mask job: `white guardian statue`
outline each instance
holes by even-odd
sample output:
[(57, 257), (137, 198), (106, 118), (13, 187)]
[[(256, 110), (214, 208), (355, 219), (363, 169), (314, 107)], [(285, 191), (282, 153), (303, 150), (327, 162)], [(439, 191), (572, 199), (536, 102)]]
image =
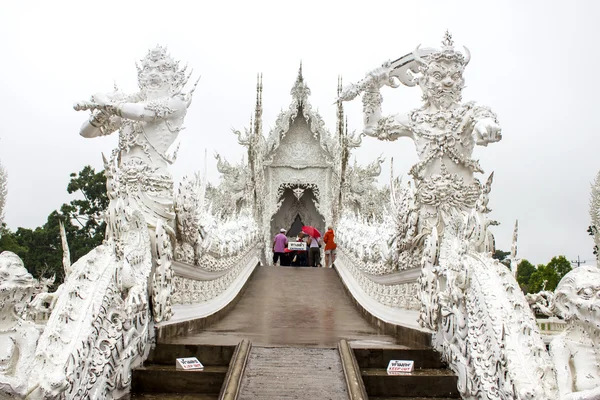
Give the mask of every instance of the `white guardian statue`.
[[(364, 134), (380, 139), (392, 141), (402, 137), (408, 137), (414, 140), (419, 160), (410, 170), (416, 186), (416, 201), (420, 210), (419, 227), (418, 232), (429, 231), (436, 222), (440, 233), (444, 221), (453, 210), (469, 211), (474, 208), (484, 188), (472, 174), (483, 172), (478, 161), (471, 158), (475, 144), (484, 146), (502, 139), (501, 130), (495, 114), (487, 107), (472, 102), (462, 103), (462, 91), (465, 85), (463, 73), (470, 60), (470, 53), (466, 47), (464, 54), (454, 49), (451, 35), (447, 32), (442, 42), (442, 48), (438, 51), (416, 48), (413, 53), (393, 62), (387, 62), (373, 71), (361, 82), (346, 89), (340, 97), (344, 100), (349, 100), (363, 93)], [(409, 86), (419, 85), (423, 93), (423, 106), (407, 113), (383, 116), (381, 108), (383, 98), (379, 90), (384, 86), (398, 87), (401, 82)]]
[[(130, 204), (136, 206), (143, 214), (150, 228), (155, 228), (158, 220), (164, 221), (173, 229), (175, 220), (173, 182), (168, 166), (175, 161), (177, 151), (169, 152), (181, 131), (185, 115), (191, 103), (195, 85), (189, 93), (181, 92), (191, 75), (168, 55), (165, 48), (158, 46), (148, 52), (146, 56), (137, 67), (140, 92), (130, 95), (124, 94), (115, 88), (115, 92), (94, 94), (90, 100), (75, 104), (75, 110), (93, 110), (90, 117), (81, 128), (80, 133), (83, 137), (90, 138), (107, 135), (119, 130), (119, 143), (106, 170), (109, 188), (118, 186), (121, 195), (128, 197)], [(117, 186), (112, 182), (115, 178), (119, 181)], [(115, 196), (116, 192), (108, 195)]]
[[(551, 359), (537, 327), (535, 318), (511, 271), (492, 258), (494, 239), (488, 227), (497, 223), (487, 218), (493, 172), (482, 184), (474, 175), (484, 172), (472, 153), (476, 145), (486, 146), (503, 139), (496, 115), (487, 107), (471, 102), (462, 102), (462, 93), (465, 83), (463, 73), (471, 58), (468, 48), (462, 52), (455, 49), (451, 35), (446, 32), (440, 49), (420, 48), (394, 61), (389, 61), (371, 72), (361, 81), (346, 88), (339, 97), (344, 102), (362, 95), (365, 135), (388, 141), (407, 136), (414, 141), (419, 160), (410, 170), (413, 186), (396, 188), (393, 179), (391, 189), (391, 208), (395, 233), (387, 234), (392, 224), (384, 222), (378, 230), (388, 243), (381, 253), (381, 269), (367, 269), (342, 250), (361, 222), (342, 217), (337, 234), (341, 244), (340, 259), (357, 278), (363, 289), (382, 304), (398, 304), (413, 311), (420, 306), (418, 318), (420, 325), (434, 332), (432, 343), (458, 376), (458, 389), (464, 399), (525, 400), (556, 398), (556, 383)], [(396, 88), (401, 85), (421, 87), (423, 106), (405, 113), (383, 117), (381, 107), (383, 100), (380, 90), (385, 86)], [(393, 290), (401, 295), (391, 300), (390, 287), (384, 282), (398, 281)], [(421, 304), (414, 308), (414, 300)], [(378, 275), (387, 275), (383, 281)]]

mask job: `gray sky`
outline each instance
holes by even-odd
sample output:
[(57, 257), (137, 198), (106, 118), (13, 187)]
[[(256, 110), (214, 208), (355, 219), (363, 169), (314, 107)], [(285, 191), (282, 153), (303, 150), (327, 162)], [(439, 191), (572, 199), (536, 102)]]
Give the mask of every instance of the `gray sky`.
[[(509, 250), (514, 220), (519, 219), (519, 255), (535, 263), (546, 263), (555, 254), (592, 261), (592, 240), (587, 234), (590, 185), (600, 167), (600, 139), (594, 115), (598, 115), (598, 50), (600, 3), (592, 1), (398, 2), (257, 1), (182, 2), (149, 0), (86, 2), (10, 1), (0, 5), (0, 33), (4, 55), (0, 80), (0, 106), (4, 117), (0, 134), (0, 160), (9, 172), (9, 195), (5, 217), (10, 228), (41, 226), (50, 212), (73, 198), (65, 191), (71, 174), (87, 164), (102, 170), (101, 152), (109, 153), (116, 145), (117, 137), (82, 139), (77, 132), (88, 114), (72, 110), (72, 104), (97, 92), (110, 92), (114, 81), (127, 93), (137, 90), (135, 63), (155, 44), (167, 45), (174, 58), (190, 64), (202, 77), (186, 119), (178, 160), (172, 170), (176, 180), (203, 167), (204, 148), (208, 149), (208, 177), (215, 182), (218, 176), (212, 154), (216, 151), (236, 163), (245, 152), (229, 129), (246, 127), (254, 106), (256, 72), (264, 73), (264, 134), (270, 131), (280, 110), (289, 106), (291, 87), (302, 59), (304, 76), (312, 91), (311, 102), (323, 116), (331, 132), (335, 127), (335, 95), (338, 74), (343, 76), (345, 83), (361, 79), (367, 71), (413, 50), (418, 45), (439, 47), (445, 28), (450, 30), (457, 46), (467, 45), (473, 58), (466, 71), (464, 101), (473, 100), (491, 107), (498, 114), (504, 137), (501, 142), (474, 150), (487, 174), (496, 171), (490, 202), (493, 217), (502, 223), (494, 229), (498, 248)], [(394, 172), (405, 174), (417, 158), (410, 139), (386, 143), (368, 137), (354, 155), (363, 164), (382, 153), (387, 159), (382, 184), (389, 179), (389, 158), (394, 157)], [(419, 88), (384, 89), (384, 113), (406, 111), (421, 105)], [(361, 128), (362, 120), (360, 100), (345, 104), (351, 130)]]

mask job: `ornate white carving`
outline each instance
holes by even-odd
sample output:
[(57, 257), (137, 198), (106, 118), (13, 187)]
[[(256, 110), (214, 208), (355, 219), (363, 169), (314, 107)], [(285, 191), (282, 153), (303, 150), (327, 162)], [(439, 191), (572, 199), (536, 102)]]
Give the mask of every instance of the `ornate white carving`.
[(0, 395), (4, 398), (24, 398), (28, 390), (27, 379), (31, 369), (39, 333), (33, 322), (24, 320), (22, 314), (34, 290), (35, 281), (25, 268), (20, 258), (12, 252), (6, 251), (0, 254)]
[[(4, 219), (4, 210), (6, 203), (8, 192), (8, 176), (7, 172), (0, 162), (0, 227), (2, 226)], [(1, 231), (0, 234), (1, 237)]]
[(368, 273), (366, 268), (363, 270), (359, 269), (360, 263), (356, 263), (352, 258), (348, 256), (348, 252), (338, 247), (338, 259), (346, 266), (356, 281), (367, 294), (367, 295), (384, 305), (395, 307), (400, 309), (419, 310), (418, 285), (416, 282), (395, 283), (388, 284), (376, 282), (373, 276)]
[(147, 284), (152, 266), (151, 246), (147, 225), (140, 211), (131, 209), (119, 201), (115, 208), (121, 219), (112, 225), (119, 228), (113, 232), (113, 237), (73, 264), (71, 273), (60, 289), (60, 293), (38, 344), (28, 386), (33, 399), (94, 397), (101, 399), (116, 398), (126, 392), (130, 384), (131, 369), (145, 359), (150, 341), (150, 310), (147, 293)]
[(588, 400), (600, 398), (600, 269), (592, 266), (581, 266), (573, 270), (563, 277), (556, 289), (553, 305), (554, 311), (567, 322), (567, 327), (560, 335), (553, 339), (550, 345), (550, 351), (555, 364), (560, 400)]
[(596, 258), (597, 262), (600, 262), (600, 173), (599, 171), (592, 186), (590, 202), (590, 209), (589, 209), (591, 220), (591, 224), (590, 228), (593, 235), (594, 241), (594, 249), (596, 254)]
[(226, 259), (227, 267), (220, 269), (225, 272), (215, 279), (204, 280), (192, 279), (176, 275), (173, 281), (174, 290), (172, 300), (173, 304), (196, 304), (212, 300), (224, 292), (244, 270), (250, 266), (255, 266), (259, 260), (257, 247), (249, 247), (246, 251), (234, 257), (229, 257)]
[(173, 181), (167, 167), (175, 161), (177, 152), (169, 153), (170, 149), (182, 128), (187, 109), (190, 105), (195, 87), (187, 93), (182, 93), (190, 74), (168, 55), (165, 48), (158, 46), (148, 52), (138, 68), (138, 81), (141, 92), (130, 95), (124, 94), (117, 89), (109, 94), (98, 93), (92, 96), (90, 101), (79, 102), (73, 107), (77, 110), (92, 110), (91, 118), (81, 126), (80, 135), (89, 138), (109, 134), (119, 129), (119, 147), (113, 151), (111, 162), (112, 167), (106, 169), (108, 181), (118, 180), (123, 195), (142, 212), (149, 226), (155, 228), (159, 220), (163, 221), (172, 226), (175, 215), (173, 211)]
[(173, 252), (171, 240), (164, 228), (160, 220), (156, 230), (155, 265), (155, 269), (152, 282), (152, 300), (154, 321), (158, 323), (164, 320), (168, 320), (172, 317), (171, 302), (173, 272), (171, 264)]
[[(497, 222), (487, 219), (489, 198), (493, 173), (484, 186), (474, 176), (474, 172), (483, 172), (477, 161), (471, 158), (474, 144), (484, 145), (501, 140), (500, 129), (496, 117), (488, 108), (471, 103), (460, 103), (464, 81), (462, 74), (471, 56), (467, 49), (465, 56), (454, 49), (451, 37), (447, 32), (441, 50), (418, 48), (412, 53), (373, 71), (362, 81), (340, 92), (340, 100), (351, 100), (363, 92), (364, 134), (383, 140), (394, 140), (403, 136), (413, 138), (420, 161), (409, 171), (414, 181), (414, 191), (408, 186), (400, 187), (393, 179), (390, 190), (392, 200), (388, 219), (366, 223), (360, 218), (345, 215), (340, 221), (337, 233), (344, 263), (359, 280), (371, 279), (360, 285), (367, 288), (375, 286), (374, 277), (365, 273), (391, 274), (399, 269), (421, 267), (418, 288), (421, 325), (434, 330), (434, 344), (459, 377), (459, 389), (464, 399), (556, 399), (556, 385), (549, 356), (539, 333), (534, 316), (512, 273), (503, 265), (492, 259), (493, 237), (487, 228)], [(382, 86), (398, 87), (402, 83), (410, 87), (418, 83), (422, 90), (424, 103), (422, 107), (407, 114), (381, 117), (382, 97), (379, 92)], [(378, 244), (383, 250), (374, 252)], [(368, 239), (373, 234), (377, 239)]]
[[(66, 279), (55, 294), (39, 293), (28, 309), (35, 321), (41, 312), (51, 313), (36, 348), (35, 338), (24, 321), (17, 318), (14, 310), (25, 309), (18, 299), (6, 300), (1, 310), (8, 316), (2, 319), (11, 332), (20, 326), (23, 340), (2, 336), (2, 340), (14, 341), (0, 359), (9, 361), (0, 372), (0, 394), (21, 397), (25, 392), (30, 399), (71, 398), (111, 399), (121, 397), (128, 389), (131, 382), (131, 369), (146, 358), (152, 336), (148, 284), (153, 265), (153, 250), (156, 267), (152, 288), (155, 320), (159, 321), (169, 319), (172, 273), (171, 264), (175, 231), (173, 203), (173, 182), (167, 166), (175, 161), (176, 154), (169, 151), (180, 130), (195, 87), (188, 93), (182, 93), (189, 76), (160, 46), (149, 51), (138, 70), (139, 93), (127, 95), (117, 90), (108, 94), (97, 93), (88, 101), (75, 104), (75, 110), (92, 110), (91, 118), (83, 124), (80, 132), (83, 137), (97, 137), (119, 130), (119, 145), (108, 162), (105, 158), (108, 194), (110, 202), (107, 212), (107, 233), (105, 242), (72, 265), (65, 263)], [(0, 259), (0, 267), (10, 265), (13, 272), (23, 269), (15, 255), (3, 255)], [(5, 293), (24, 293), (31, 286), (24, 274), (19, 279), (19, 284)], [(156, 230), (156, 246), (152, 249), (149, 228), (152, 233)], [(24, 371), (21, 365), (26, 358), (30, 364)], [(50, 305), (43, 310), (42, 303)], [(10, 283), (2, 279), (2, 285)], [(69, 252), (64, 240), (63, 247)]]

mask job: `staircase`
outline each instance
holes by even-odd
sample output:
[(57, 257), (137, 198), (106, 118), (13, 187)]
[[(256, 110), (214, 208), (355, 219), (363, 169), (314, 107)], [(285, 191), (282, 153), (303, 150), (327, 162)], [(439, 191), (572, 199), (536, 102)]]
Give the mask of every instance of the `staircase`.
[(348, 399), (342, 366), (337, 349), (290, 347), (281, 347), (275, 348), (253, 347), (248, 362), (242, 382), (238, 400), (276, 399), (303, 399), (344, 400)]
[[(383, 349), (366, 348), (362, 349), (354, 349), (354, 353), (369, 400), (389, 400), (393, 399), (404, 400), (446, 400), (460, 397), (457, 387), (457, 378), (451, 370), (447, 369), (445, 364), (441, 362), (439, 354), (431, 349)], [(387, 367), (390, 360), (414, 360), (415, 372), (405, 375), (387, 375)]]
[[(144, 365), (133, 370), (132, 383), (130, 399), (157, 399), (218, 400), (228, 371), (228, 367), (236, 350), (236, 346), (187, 345), (167, 344), (157, 344)], [(175, 365), (176, 358), (195, 357), (204, 365), (204, 369), (191, 371), (177, 370)]]
[[(347, 294), (335, 269), (259, 267), (239, 301), (222, 319), (205, 327), (199, 332), (191, 332), (185, 336), (163, 337), (152, 352), (144, 366), (134, 370), (130, 399), (245, 400), (293, 399), (298, 400), (392, 400), (440, 400), (458, 398), (457, 378), (440, 360), (439, 354), (413, 342), (404, 334), (387, 335), (365, 319)], [(390, 360), (415, 360), (415, 371), (407, 375), (388, 375), (386, 370)], [(175, 358), (196, 356), (205, 366), (204, 371), (179, 371), (175, 369)]]

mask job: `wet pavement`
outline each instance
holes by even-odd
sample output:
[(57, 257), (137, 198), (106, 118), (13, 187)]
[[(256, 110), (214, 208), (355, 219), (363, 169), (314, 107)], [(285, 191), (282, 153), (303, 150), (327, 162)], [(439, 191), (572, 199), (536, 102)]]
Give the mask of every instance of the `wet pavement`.
[(251, 340), (253, 346), (274, 347), (312, 347), (335, 348), (341, 339), (345, 339), (354, 347), (370, 346), (404, 348), (394, 337), (380, 333), (362, 316), (346, 293), (337, 273), (334, 269), (286, 267), (270, 267), (258, 267), (244, 293), (234, 308), (219, 321), (205, 328), (201, 333), (169, 339), (167, 343), (189, 344), (235, 345), (243, 339)]

